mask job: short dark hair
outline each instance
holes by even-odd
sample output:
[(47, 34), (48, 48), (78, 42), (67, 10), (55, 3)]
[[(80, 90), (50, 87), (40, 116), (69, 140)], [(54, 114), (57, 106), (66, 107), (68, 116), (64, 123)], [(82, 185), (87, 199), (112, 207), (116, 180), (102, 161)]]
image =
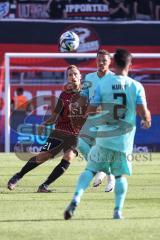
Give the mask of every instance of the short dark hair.
[(132, 59), (132, 55), (127, 51), (129, 50), (123, 49), (117, 49), (114, 55), (114, 57), (113, 57), (115, 62), (117, 66), (121, 68), (125, 68), (127, 65)]
[(24, 90), (22, 87), (18, 87), (16, 90), (17, 94), (21, 94), (19, 95), (23, 94)]
[(100, 55), (106, 55), (110, 57), (111, 57), (109, 52), (108, 51), (104, 49), (100, 49), (97, 53), (97, 57)]

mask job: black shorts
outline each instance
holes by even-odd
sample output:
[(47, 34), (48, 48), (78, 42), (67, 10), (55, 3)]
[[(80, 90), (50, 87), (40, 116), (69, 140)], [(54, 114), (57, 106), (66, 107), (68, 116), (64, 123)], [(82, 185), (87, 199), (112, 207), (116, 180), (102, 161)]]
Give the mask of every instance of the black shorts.
[(63, 133), (63, 131), (53, 130), (49, 136), (47, 140), (45, 145), (42, 147), (41, 152), (50, 152), (53, 156), (53, 157), (55, 156), (62, 151), (65, 153), (66, 152), (69, 150), (73, 150), (77, 156), (78, 154), (77, 147), (78, 141), (78, 137), (73, 135)]

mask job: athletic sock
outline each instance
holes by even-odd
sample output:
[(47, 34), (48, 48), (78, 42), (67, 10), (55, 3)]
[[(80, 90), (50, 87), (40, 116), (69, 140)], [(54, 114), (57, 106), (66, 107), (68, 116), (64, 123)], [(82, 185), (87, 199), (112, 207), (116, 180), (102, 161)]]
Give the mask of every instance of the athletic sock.
[(114, 175), (111, 174), (107, 174), (108, 182), (111, 181), (115, 181), (115, 179)]
[(115, 210), (122, 210), (124, 203), (128, 187), (128, 183), (126, 177), (118, 177), (120, 178), (116, 178), (115, 189)]
[(84, 192), (88, 187), (95, 174), (94, 172), (93, 174), (93, 172), (89, 170), (85, 170), (80, 176), (77, 183), (76, 188), (76, 189), (72, 202), (73, 202), (77, 205), (78, 205)]
[(27, 173), (38, 166), (39, 165), (41, 164), (39, 163), (37, 163), (36, 160), (36, 156), (35, 156), (31, 158), (25, 165), (18, 174), (18, 177), (21, 178)]
[(56, 180), (58, 178), (67, 170), (70, 164), (70, 162), (66, 161), (68, 160), (62, 159), (61, 161), (54, 169), (47, 179), (43, 184), (48, 186), (50, 184)]

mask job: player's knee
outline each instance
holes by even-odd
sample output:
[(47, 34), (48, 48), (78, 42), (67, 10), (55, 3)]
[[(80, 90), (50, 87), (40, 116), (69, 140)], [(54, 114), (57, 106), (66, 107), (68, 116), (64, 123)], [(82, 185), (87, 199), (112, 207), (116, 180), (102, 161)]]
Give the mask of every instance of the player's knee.
[(63, 158), (64, 159), (67, 161), (71, 161), (74, 157), (78, 156), (78, 151), (75, 149), (70, 149), (72, 150), (68, 150), (68, 151), (64, 153)]
[(82, 139), (79, 139), (78, 148), (81, 154), (82, 154), (85, 159), (86, 161), (87, 159), (88, 153), (90, 152), (91, 146), (86, 142)]
[(40, 154), (36, 156), (36, 162), (40, 164), (41, 164), (46, 161), (50, 159), (52, 156), (50, 153), (45, 152), (41, 152)]

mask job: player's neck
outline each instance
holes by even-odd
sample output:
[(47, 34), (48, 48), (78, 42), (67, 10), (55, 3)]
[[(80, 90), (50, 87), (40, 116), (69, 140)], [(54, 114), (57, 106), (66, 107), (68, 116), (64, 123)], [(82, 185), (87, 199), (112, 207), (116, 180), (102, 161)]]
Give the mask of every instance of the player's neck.
[(81, 89), (80, 85), (75, 85), (73, 89), (73, 93), (74, 91), (79, 92)]
[(128, 75), (128, 70), (126, 69), (116, 68), (115, 71), (116, 76), (117, 75), (126, 76)]
[(99, 78), (101, 78), (108, 73), (109, 70), (108, 70), (104, 72), (100, 71), (97, 71), (97, 74)]

